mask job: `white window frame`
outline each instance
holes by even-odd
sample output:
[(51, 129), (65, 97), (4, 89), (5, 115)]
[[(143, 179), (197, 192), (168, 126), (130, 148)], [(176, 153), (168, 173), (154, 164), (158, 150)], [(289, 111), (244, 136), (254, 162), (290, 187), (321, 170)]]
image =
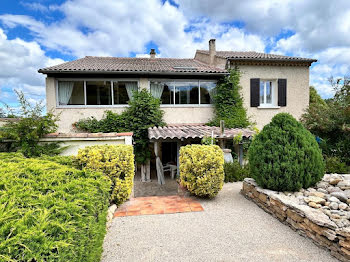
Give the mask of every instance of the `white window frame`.
[[(149, 88), (151, 84), (151, 82), (166, 82), (171, 83), (171, 87), (173, 91), (173, 103), (171, 104), (161, 104), (160, 107), (165, 107), (163, 108), (170, 107), (213, 107), (213, 103), (207, 104), (201, 104), (201, 98), (200, 87), (201, 81), (204, 82), (212, 82), (217, 84), (218, 81), (216, 80), (195, 79), (194, 79), (149, 79)], [(198, 89), (199, 87), (198, 95), (199, 103), (197, 104), (176, 104), (176, 94), (175, 90), (176, 86), (175, 82), (195, 82), (197, 81), (198, 83)]]
[[(112, 78), (114, 79), (107, 78), (109, 79), (93, 78), (89, 79), (83, 78), (56, 78), (55, 81), (56, 103), (56, 108), (108, 108), (113, 107), (117, 108), (124, 107), (128, 107), (128, 104), (114, 104), (114, 95), (113, 97), (114, 91), (113, 82), (137, 82), (138, 88), (139, 86), (140, 81), (139, 79), (129, 78)], [(61, 81), (72, 81), (70, 82), (79, 81), (83, 81), (84, 83), (84, 105), (61, 105), (59, 104), (58, 91), (58, 82)], [(86, 84), (89, 81), (104, 81), (108, 82), (108, 80), (111, 84), (111, 105), (87, 105), (87, 101)]]
[[(260, 79), (259, 86), (259, 102), (260, 104), (258, 108), (279, 108), (279, 106), (277, 106), (277, 79)], [(271, 82), (272, 83), (271, 92), (271, 103), (266, 103), (266, 94), (267, 96), (266, 89), (266, 84), (267, 82)], [(264, 82), (264, 100), (262, 104), (260, 101), (260, 88), (261, 82)]]

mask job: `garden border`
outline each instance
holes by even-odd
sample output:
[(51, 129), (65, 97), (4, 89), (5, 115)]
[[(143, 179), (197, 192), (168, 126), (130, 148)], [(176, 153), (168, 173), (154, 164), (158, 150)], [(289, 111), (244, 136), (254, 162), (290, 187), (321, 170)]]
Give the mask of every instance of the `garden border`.
[(333, 256), (340, 260), (345, 262), (350, 260), (350, 228), (338, 228), (336, 224), (326, 215), (321, 211), (305, 205), (299, 205), (289, 199), (287, 195), (283, 194), (278, 194), (278, 192), (258, 187), (254, 179), (246, 178), (243, 183), (243, 186), (241, 192), (246, 198), (253, 201), (260, 207), (277, 218), (283, 223), (288, 225), (300, 234), (313, 240), (318, 245), (329, 250)]

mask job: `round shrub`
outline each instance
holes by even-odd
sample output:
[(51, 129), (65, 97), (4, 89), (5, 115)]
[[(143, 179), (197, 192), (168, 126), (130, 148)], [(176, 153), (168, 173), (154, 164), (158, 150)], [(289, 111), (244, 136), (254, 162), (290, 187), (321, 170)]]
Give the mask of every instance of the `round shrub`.
[(271, 122), (263, 128), (263, 129), (254, 139), (249, 149), (249, 163), (251, 176), (255, 179), (259, 186), (273, 190), (280, 191), (297, 191), (302, 188), (307, 188), (315, 184), (320, 181), (324, 174), (324, 164), (322, 154), (314, 136), (308, 131), (295, 119), (289, 113), (280, 113), (273, 117)]
[(126, 201), (129, 197), (132, 191), (134, 174), (134, 160), (133, 147), (130, 145), (98, 145), (94, 146), (88, 146), (78, 151), (77, 160), (84, 168), (101, 172), (109, 177), (112, 183), (111, 192), (111, 201), (119, 205)]
[(217, 145), (188, 145), (180, 148), (180, 184), (185, 187), (192, 193), (198, 196), (211, 198), (216, 196), (221, 189), (224, 183), (224, 159), (222, 150)]

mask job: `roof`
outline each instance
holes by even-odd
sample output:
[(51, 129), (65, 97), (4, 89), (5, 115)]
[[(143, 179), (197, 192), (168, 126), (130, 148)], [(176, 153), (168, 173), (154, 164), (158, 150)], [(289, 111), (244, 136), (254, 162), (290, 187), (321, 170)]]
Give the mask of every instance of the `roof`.
[(209, 126), (202, 124), (175, 124), (162, 127), (154, 127), (148, 128), (148, 136), (150, 140), (167, 139), (173, 139), (202, 138), (206, 136), (211, 136), (214, 131), (214, 138), (226, 138), (230, 139), (238, 135), (242, 135), (242, 136), (247, 138), (251, 137), (255, 132), (249, 129), (231, 128), (225, 128), (224, 134), (220, 136), (220, 127)]
[[(216, 56), (218, 57), (227, 59), (232, 60), (240, 60), (261, 61), (281, 61), (302, 62), (315, 62), (318, 60), (314, 59), (288, 56), (273, 54), (261, 53), (253, 51), (246, 51), (248, 52), (240, 51), (216, 51)], [(205, 54), (209, 54), (209, 50), (197, 50), (197, 52)]]
[(43, 136), (46, 138), (89, 138), (101, 138), (112, 137), (129, 136), (133, 136), (133, 132), (129, 132), (117, 133), (113, 132), (115, 133), (50, 133)]
[(157, 58), (153, 59), (149, 58), (131, 58), (87, 56), (86, 57), (54, 66), (39, 69), (38, 72), (46, 74), (49, 73), (171, 73), (176, 74), (192, 73), (227, 74), (227, 70), (214, 67), (194, 59)]

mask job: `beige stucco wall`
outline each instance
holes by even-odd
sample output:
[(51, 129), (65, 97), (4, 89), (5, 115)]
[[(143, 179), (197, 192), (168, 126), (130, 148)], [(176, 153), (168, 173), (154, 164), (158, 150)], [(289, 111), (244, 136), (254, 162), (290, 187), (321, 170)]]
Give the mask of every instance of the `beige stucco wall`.
[[(241, 81), (244, 104), (251, 119), (256, 122), (257, 127), (260, 129), (271, 120), (274, 115), (281, 112), (287, 112), (292, 114), (298, 120), (308, 105), (309, 97), (309, 68), (305, 66), (241, 66), (239, 67), (242, 72)], [(56, 103), (55, 78), (46, 78), (47, 110), (53, 109), (55, 114), (59, 114), (60, 118), (58, 123), (59, 127), (58, 132), (66, 133), (75, 131), (72, 124), (80, 119), (93, 116), (99, 119), (102, 117), (106, 109), (118, 113), (122, 112), (127, 107), (111, 107), (107, 106), (101, 107), (84, 107), (76, 108), (72, 107), (62, 108), (56, 108)], [(271, 109), (250, 107), (250, 78), (261, 78), (270, 79), (287, 78), (287, 106), (278, 108)], [(165, 105), (160, 108), (165, 111), (164, 118), (165, 122), (169, 124), (176, 123), (207, 123), (213, 116), (213, 107), (201, 105), (199, 106), (171, 106)], [(139, 84), (141, 88), (149, 89), (149, 83), (147, 78), (139, 78)]]
[[(247, 110), (247, 112), (251, 119), (256, 122), (258, 128), (260, 129), (269, 122), (274, 115), (281, 112), (287, 112), (293, 115), (297, 119), (299, 120), (304, 111), (308, 107), (309, 101), (309, 68), (305, 66), (260, 66), (240, 66), (239, 68), (242, 73), (241, 79), (242, 91), (244, 101), (244, 105)], [(283, 78), (287, 79), (287, 106), (273, 109), (250, 107), (250, 78), (273, 79)]]
[(58, 138), (43, 138), (40, 140), (42, 143), (53, 142), (60, 142), (60, 146), (66, 148), (59, 154), (62, 155), (66, 156), (73, 155), (77, 155), (77, 154), (79, 150), (88, 146), (101, 145), (116, 145), (121, 144), (132, 145), (132, 136), (121, 136), (117, 137), (92, 138)]

